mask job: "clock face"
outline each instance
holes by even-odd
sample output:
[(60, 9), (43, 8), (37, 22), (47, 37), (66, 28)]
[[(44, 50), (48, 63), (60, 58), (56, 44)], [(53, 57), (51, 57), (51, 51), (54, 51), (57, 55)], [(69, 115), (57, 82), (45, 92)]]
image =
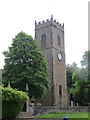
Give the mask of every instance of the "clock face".
[(58, 56), (58, 60), (61, 61), (62, 57), (61, 53), (59, 51)]

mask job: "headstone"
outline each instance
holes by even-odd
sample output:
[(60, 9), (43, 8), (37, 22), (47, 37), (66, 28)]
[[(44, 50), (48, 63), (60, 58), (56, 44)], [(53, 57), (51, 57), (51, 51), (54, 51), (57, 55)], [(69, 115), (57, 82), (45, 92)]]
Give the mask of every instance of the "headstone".
[(79, 106), (77, 102), (76, 104), (77, 108)]
[(73, 101), (71, 101), (71, 107), (73, 107)]
[(34, 114), (34, 110), (35, 104), (34, 103), (30, 103), (29, 106), (29, 111), (32, 116)]

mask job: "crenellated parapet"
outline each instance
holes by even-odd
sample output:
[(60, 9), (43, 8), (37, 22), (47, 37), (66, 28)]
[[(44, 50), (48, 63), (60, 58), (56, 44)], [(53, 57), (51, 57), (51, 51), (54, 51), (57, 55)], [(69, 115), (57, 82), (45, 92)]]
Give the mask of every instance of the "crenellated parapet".
[(53, 20), (53, 17), (52, 14), (50, 19), (46, 19), (46, 22), (44, 19), (42, 22), (38, 22), (38, 24), (35, 20), (35, 29), (39, 29), (43, 27), (52, 26), (56, 27), (62, 31), (64, 31), (64, 23), (62, 24), (55, 20)]
[(41, 98), (37, 100), (39, 102), (37, 103), (42, 103), (42, 105), (47, 106), (61, 106), (59, 107), (65, 106), (66, 108), (68, 99), (67, 96), (67, 90), (66, 73), (65, 57), (65, 53), (64, 32), (64, 24), (61, 24), (57, 21), (53, 19), (53, 17), (52, 15), (50, 19), (43, 20), (42, 22), (35, 22), (35, 39), (36, 39), (39, 46), (44, 56), (44, 57), (48, 64), (47, 65), (49, 75), (48, 78), (50, 81), (50, 90), (47, 91), (46, 95), (45, 95)]

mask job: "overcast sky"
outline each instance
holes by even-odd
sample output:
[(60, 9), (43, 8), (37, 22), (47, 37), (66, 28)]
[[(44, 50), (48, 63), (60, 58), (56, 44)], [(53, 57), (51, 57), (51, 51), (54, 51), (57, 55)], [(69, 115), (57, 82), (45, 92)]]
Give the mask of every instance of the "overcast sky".
[(66, 60), (66, 64), (72, 64), (72, 62), (76, 62), (79, 66), (79, 62), (82, 60), (82, 56), (87, 49), (88, 51), (88, 0), (1, 0), (0, 3), (0, 68), (3, 68), (4, 62), (4, 57), (2, 53), (3, 51), (7, 51), (12, 42), (12, 38), (14, 38), (16, 34), (22, 31), (34, 37), (35, 21), (36, 20), (37, 22), (52, 18), (51, 17), (52, 14), (53, 16), (53, 18), (57, 20), (60, 24), (64, 23), (65, 27), (65, 42)]

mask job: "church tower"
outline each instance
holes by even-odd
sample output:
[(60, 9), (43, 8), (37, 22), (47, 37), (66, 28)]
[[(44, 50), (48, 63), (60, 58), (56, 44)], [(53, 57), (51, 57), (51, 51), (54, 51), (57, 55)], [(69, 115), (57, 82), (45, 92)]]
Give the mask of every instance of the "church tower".
[(66, 74), (66, 70), (65, 59), (65, 55), (64, 38), (64, 23), (63, 25), (59, 24), (60, 23), (55, 21), (57, 20), (53, 20), (53, 16), (52, 15), (50, 20), (48, 19), (45, 21), (44, 21), (37, 23), (35, 21), (35, 37), (41, 49), (48, 64), (49, 77), (50, 83), (50, 89), (45, 96), (44, 96), (38, 101), (42, 103), (42, 105), (49, 106), (53, 105), (58, 106), (67, 106), (67, 91)]

